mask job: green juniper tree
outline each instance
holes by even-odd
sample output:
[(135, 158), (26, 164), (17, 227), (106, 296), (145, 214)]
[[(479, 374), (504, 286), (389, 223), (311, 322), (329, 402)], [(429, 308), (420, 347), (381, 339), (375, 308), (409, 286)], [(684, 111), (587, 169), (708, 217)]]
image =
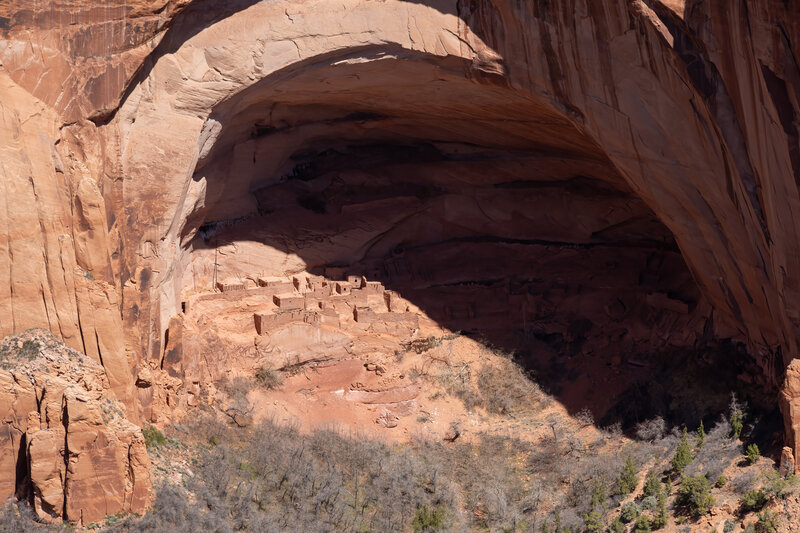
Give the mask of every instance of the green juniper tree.
[(706, 437), (706, 433), (705, 433), (703, 421), (701, 420), (698, 428), (696, 434), (696, 446), (698, 450), (702, 448)]
[(638, 481), (637, 475), (638, 473), (635, 463), (632, 456), (628, 455), (622, 470), (619, 480), (619, 485), (618, 494), (624, 496), (633, 492), (636, 488)]
[(673, 471), (678, 474), (682, 474), (685, 468), (690, 464), (693, 459), (693, 455), (686, 428), (684, 426), (679, 444), (671, 463)]

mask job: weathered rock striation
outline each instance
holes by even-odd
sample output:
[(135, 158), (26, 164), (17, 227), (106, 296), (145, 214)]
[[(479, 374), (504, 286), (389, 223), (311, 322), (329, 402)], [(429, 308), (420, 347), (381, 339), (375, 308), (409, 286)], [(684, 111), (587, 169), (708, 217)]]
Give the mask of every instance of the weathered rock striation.
[[(511, 313), (516, 328), (545, 337), (561, 333), (563, 345), (588, 347), (601, 355), (614, 342), (631, 351), (729, 338), (745, 343), (763, 371), (756, 379), (764, 387), (782, 387), (788, 443), (798, 458), (796, 372), (786, 372), (800, 341), (800, 134), (796, 128), (800, 109), (800, 8), (794, 3), (752, 0), (737, 3), (657, 0), (545, 1), (476, 0), (298, 1), (119, 0), (111, 2), (56, 2), (33, 8), (0, 2), (0, 334), (43, 326), (102, 365), (111, 388), (134, 422), (153, 417), (153, 404), (190, 390), (183, 369), (198, 367), (183, 337), (184, 302), (231, 277), (252, 281), (344, 264), (405, 294), (433, 318), (490, 331)], [(484, 286), (483, 308), (470, 307), (468, 286)]]

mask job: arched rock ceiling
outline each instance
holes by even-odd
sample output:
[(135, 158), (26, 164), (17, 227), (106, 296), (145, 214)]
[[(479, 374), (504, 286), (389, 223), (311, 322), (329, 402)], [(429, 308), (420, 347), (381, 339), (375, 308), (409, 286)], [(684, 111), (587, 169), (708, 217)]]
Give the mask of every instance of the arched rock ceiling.
[[(119, 132), (125, 215), (123, 276), (135, 279), (144, 269), (158, 273), (142, 294), (140, 285), (124, 299), (140, 313), (147, 312), (160, 331), (177, 308), (182, 256), (180, 236), (190, 215), (206, 207), (206, 181), (193, 179), (200, 155), (209, 156), (222, 130), (240, 127), (229, 123), (243, 109), (263, 114), (265, 102), (310, 102), (319, 94), (338, 110), (352, 108), (347, 95), (361, 94), (357, 108), (375, 108), (381, 91), (352, 93), (356, 85), (344, 76), (326, 90), (324, 75), (295, 93), (269, 95), (279, 77), (297, 80), (324, 63), (331, 72), (361, 64), (364, 72), (381, 72), (380, 62), (399, 54), (399, 64), (419, 62), (449, 78), (462, 80), (449, 103), (434, 115), (476, 116), (485, 110), (468, 97), (473, 86), (504, 88), (520, 102), (518, 113), (528, 106), (540, 120), (553, 118), (546, 142), (558, 139), (578, 150), (598, 151), (673, 233), (690, 268), (722, 319), (739, 327), (741, 336), (766, 350), (782, 345), (794, 351), (793, 305), (779, 294), (776, 279), (792, 275), (787, 258), (794, 255), (794, 225), (781, 227), (786, 239), (773, 237), (779, 220), (786, 222), (785, 207), (774, 205), (775, 196), (798, 194), (793, 182), (762, 184), (760, 180), (790, 162), (777, 141), (763, 156), (738, 151), (749, 135), (732, 116), (732, 101), (713, 66), (706, 64), (702, 76), (685, 65), (685, 58), (695, 52), (682, 21), (662, 10), (660, 18), (643, 4), (577, 2), (556, 11), (541, 3), (478, 2), (468, 8), (456, 2), (302, 2), (258, 3), (199, 30), (195, 28), (173, 53), (161, 55), (143, 73), (109, 127)], [(425, 99), (393, 99), (408, 116), (425, 111)], [(761, 136), (784, 135), (777, 124), (762, 123)], [(143, 347), (160, 345), (150, 330), (139, 341)], [(706, 106), (708, 84), (722, 93)], [(491, 103), (500, 116), (515, 110)], [(132, 206), (140, 205), (158, 206), (142, 214)], [(419, 86), (436, 92), (438, 80)], [(374, 86), (388, 85), (390, 78), (374, 80)], [(425, 68), (413, 68), (423, 82)]]

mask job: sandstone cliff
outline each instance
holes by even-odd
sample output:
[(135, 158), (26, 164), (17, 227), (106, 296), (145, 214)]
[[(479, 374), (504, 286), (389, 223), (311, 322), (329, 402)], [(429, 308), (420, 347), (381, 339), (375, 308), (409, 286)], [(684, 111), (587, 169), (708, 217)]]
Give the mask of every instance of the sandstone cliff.
[[(760, 364), (762, 387), (787, 385), (783, 403), (788, 437), (798, 456), (793, 374), (784, 371), (797, 352), (800, 337), (799, 96), (800, 8), (791, 3), (757, 0), (732, 3), (658, 0), (460, 1), (151, 1), (53, 2), (42, 8), (0, 1), (0, 201), (0, 334), (44, 326), (103, 366), (109, 385), (136, 422), (142, 405), (152, 420), (152, 404), (190, 389), (182, 370), (199, 364), (181, 344), (182, 303), (195, 293), (213, 290), (219, 275), (285, 275), (340, 262), (380, 271), (390, 289), (389, 266), (418, 257), (398, 245), (502, 241), (508, 246), (540, 246), (544, 284), (563, 283), (562, 292), (536, 311), (545, 330), (601, 330), (609, 319), (622, 324), (614, 337), (634, 350), (648, 335), (624, 321), (635, 305), (671, 309), (685, 318), (665, 320), (647, 342), (688, 345), (715, 337), (742, 340)], [(589, 305), (574, 300), (595, 272), (610, 272), (613, 261), (631, 279), (655, 281), (617, 306), (598, 282)], [(441, 285), (486, 279), (494, 266), (487, 248), (469, 248), (473, 271), (433, 280)], [(583, 317), (549, 312), (570, 297), (575, 309), (595, 309)], [(419, 291), (433, 284), (424, 267), (409, 274)], [(522, 183), (536, 183), (536, 193), (500, 195)], [(593, 249), (560, 261), (547, 253)], [(320, 218), (336, 192), (336, 218)], [(348, 167), (335, 162), (337, 152), (359, 162)], [(281, 211), (281, 232), (266, 216)], [(407, 211), (382, 209), (402, 199)], [(325, 228), (348, 227), (348, 233), (325, 234)], [(363, 214), (367, 203), (384, 217)]]
[(3, 451), (0, 461), (0, 499), (5, 500), (13, 495), (31, 502), (37, 515), (47, 521), (61, 519), (84, 525), (120, 511), (143, 512), (150, 500), (150, 465), (141, 430), (126, 419), (124, 406), (114, 399), (102, 367), (84, 355), (67, 347), (45, 330), (30, 330), (23, 334), (5, 338), (0, 348), (0, 447)]

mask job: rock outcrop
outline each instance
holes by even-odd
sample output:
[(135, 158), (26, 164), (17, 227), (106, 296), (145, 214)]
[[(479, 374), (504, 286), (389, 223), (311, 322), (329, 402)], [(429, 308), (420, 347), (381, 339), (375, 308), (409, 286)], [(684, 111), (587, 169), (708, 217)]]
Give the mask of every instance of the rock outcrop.
[(30, 330), (22, 334), (8, 337), (0, 345), (0, 498), (4, 501), (13, 495), (31, 502), (36, 514), (43, 520), (68, 520), (80, 526), (120, 512), (143, 512), (150, 503), (150, 464), (141, 430), (125, 418), (125, 407), (114, 398), (102, 367), (84, 355), (67, 347), (45, 330)]
[[(691, 0), (580, 0), (548, 1), (474, 0), (301, 1), (89, 0), (29, 6), (0, 2), (0, 335), (43, 326), (102, 366), (109, 385), (134, 422), (154, 417), (151, 405), (194, 390), (184, 370), (199, 366), (184, 335), (182, 303), (232, 277), (251, 280), (346, 264), (393, 289), (404, 288), (416, 305), (436, 306), (442, 319), (486, 327), (485, 315), (512, 308), (523, 330), (550, 339), (559, 329), (564, 350), (589, 349), (599, 354), (612, 342), (640, 352), (674, 342), (684, 346), (724, 337), (744, 343), (763, 371), (756, 379), (763, 387), (785, 387), (783, 405), (789, 442), (798, 442), (794, 372), (786, 372), (800, 344), (800, 66), (800, 9), (796, 3), (754, 0), (732, 3)], [(487, 311), (476, 311), (458, 290), (469, 284), (483, 286)], [(448, 267), (434, 273), (429, 257), (444, 259)], [(522, 248), (537, 262), (509, 260)], [(614, 302), (609, 287), (626, 293)]]

